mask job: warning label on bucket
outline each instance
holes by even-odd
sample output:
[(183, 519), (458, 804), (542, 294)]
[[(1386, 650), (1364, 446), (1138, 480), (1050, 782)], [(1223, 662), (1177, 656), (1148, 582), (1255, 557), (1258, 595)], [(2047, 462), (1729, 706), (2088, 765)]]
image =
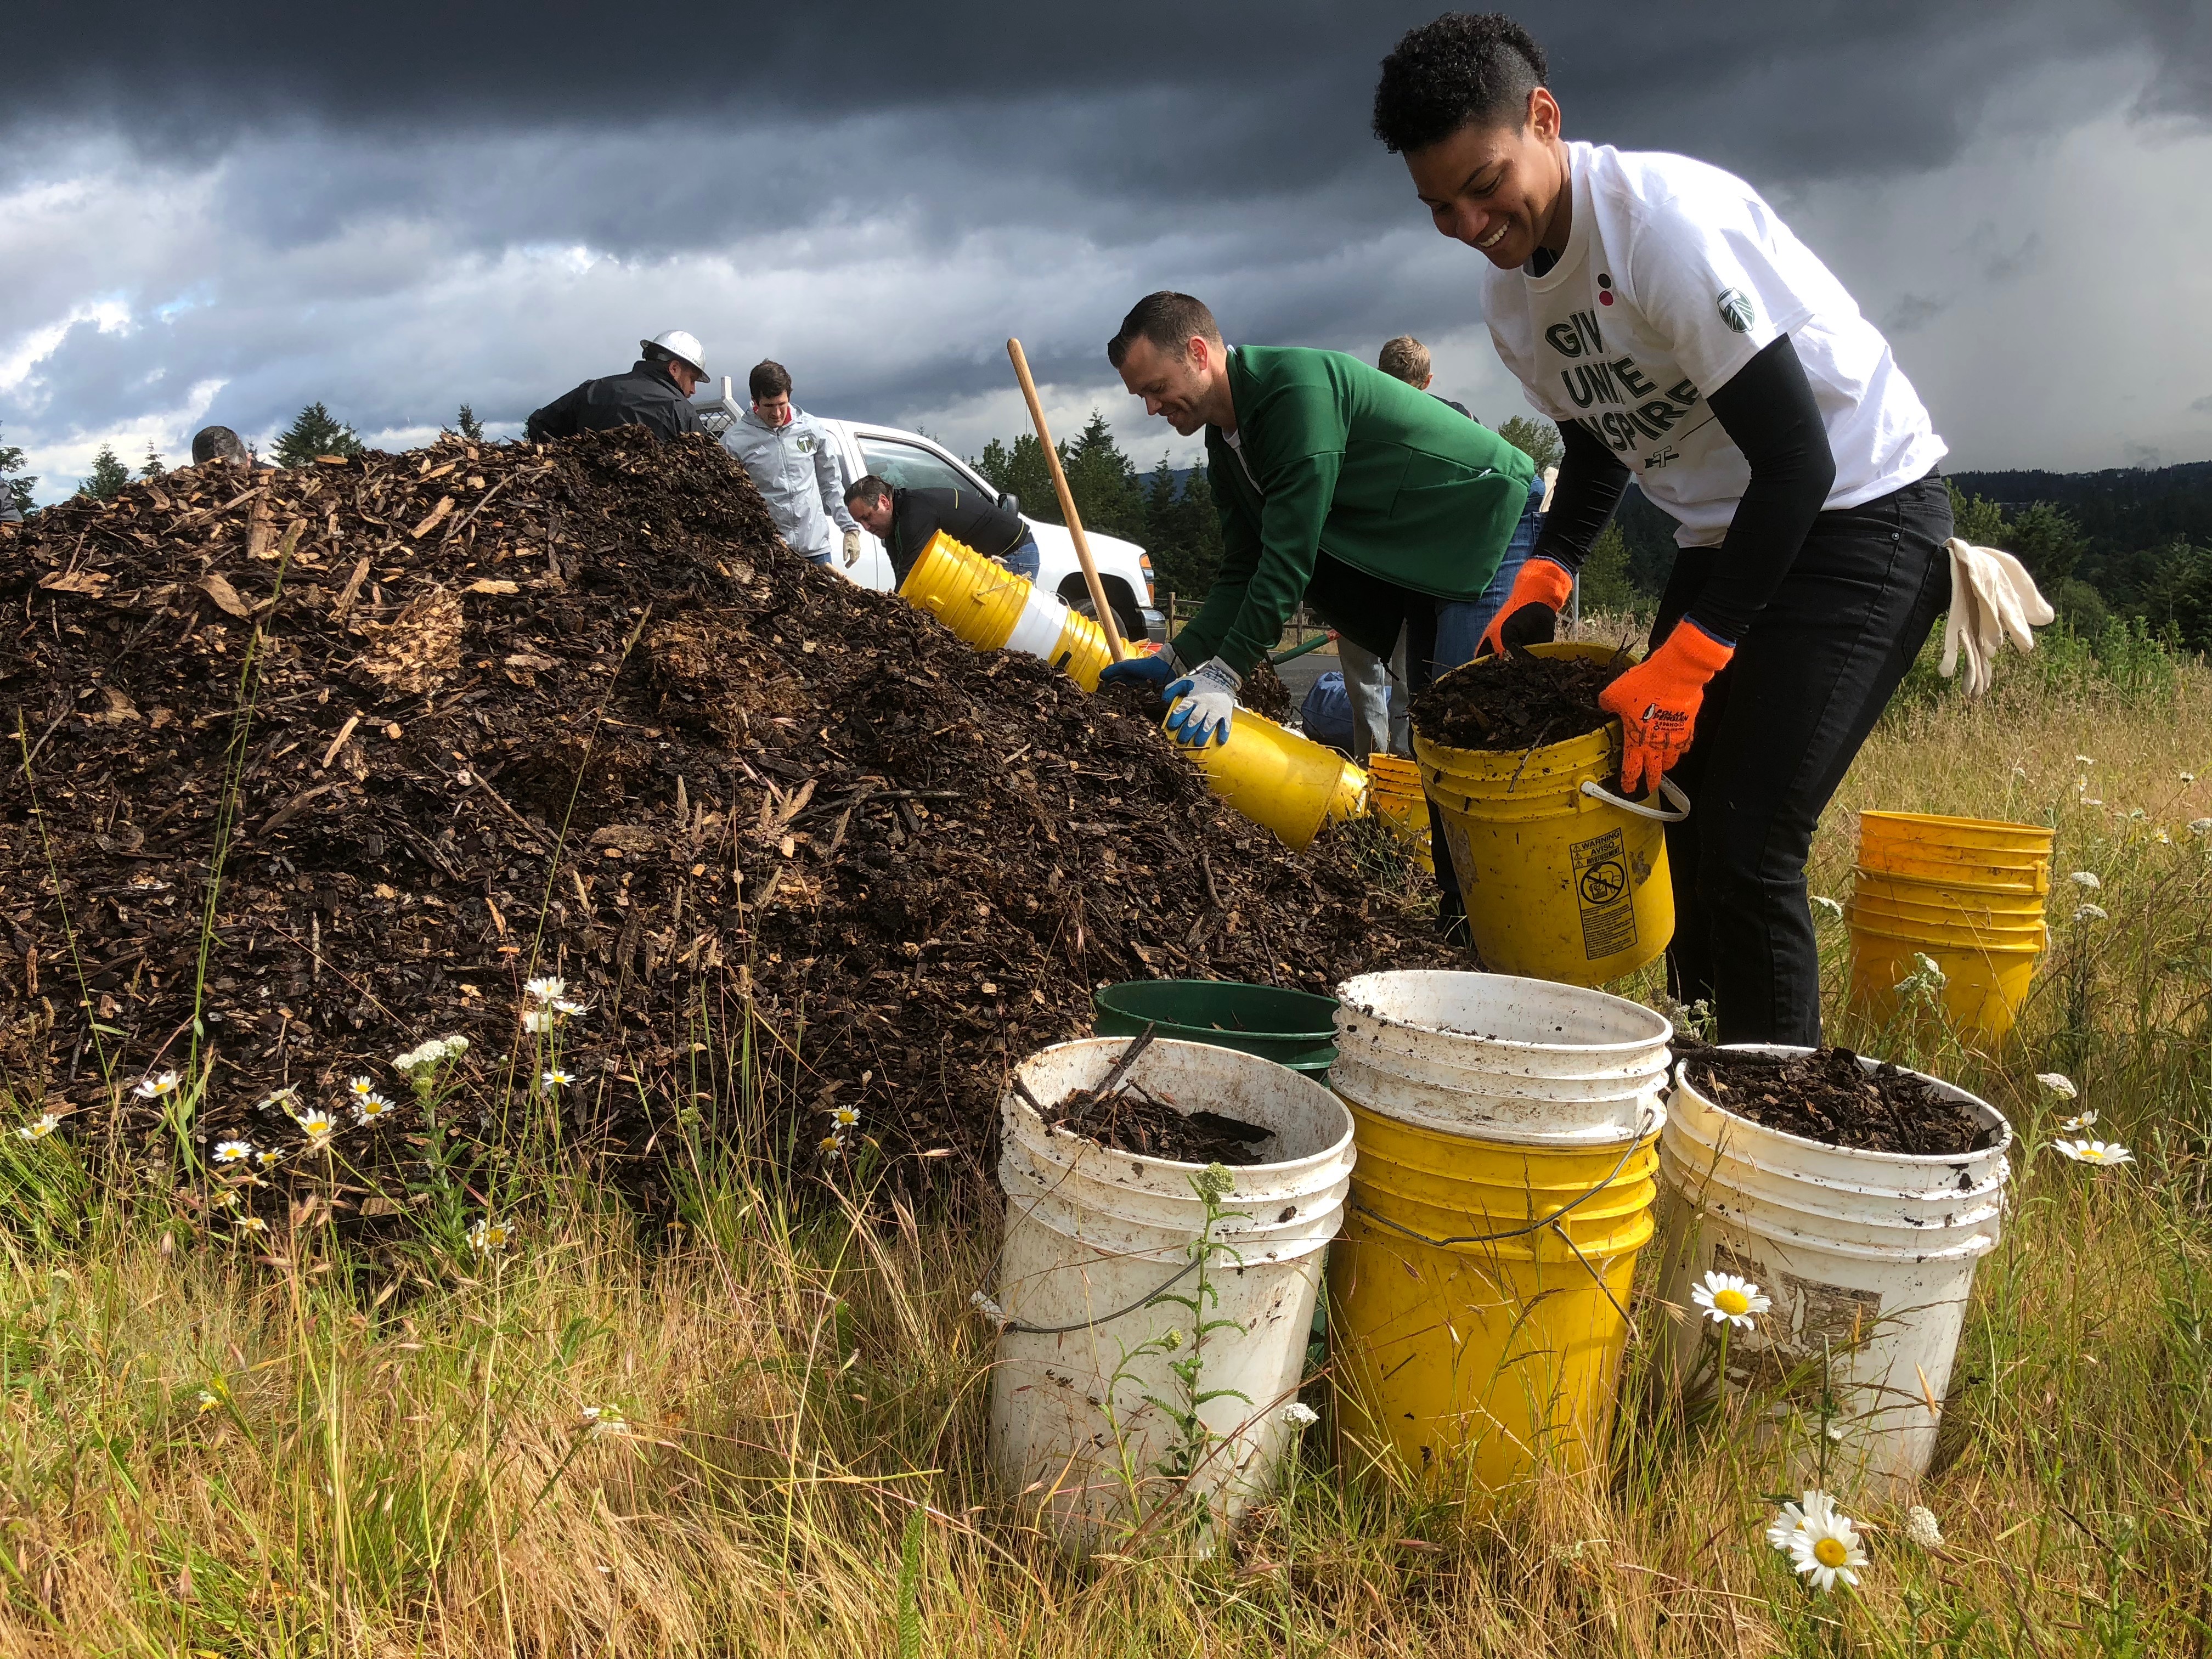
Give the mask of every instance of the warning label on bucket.
[(1569, 845), (1571, 871), (1578, 906), (1587, 960), (1594, 961), (1624, 951), (1636, 944), (1637, 932), (1622, 832), (1617, 829), (1597, 837)]

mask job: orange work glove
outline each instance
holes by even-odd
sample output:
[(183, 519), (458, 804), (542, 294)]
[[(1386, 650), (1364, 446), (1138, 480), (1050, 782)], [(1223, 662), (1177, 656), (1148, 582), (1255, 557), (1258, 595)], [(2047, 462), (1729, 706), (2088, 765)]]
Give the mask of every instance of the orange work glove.
[(1621, 676), (1600, 695), (1601, 707), (1622, 719), (1624, 738), (1621, 780), (1624, 793), (1634, 797), (1656, 787), (1664, 773), (1680, 760), (1691, 744), (1705, 685), (1733, 657), (1735, 650), (1685, 617), (1647, 659)]
[(1485, 633), (1478, 647), (1476, 657), (1504, 653), (1507, 647), (1550, 641), (1555, 636), (1557, 615), (1566, 605), (1572, 591), (1573, 577), (1564, 567), (1550, 558), (1530, 556), (1522, 566), (1509, 596)]

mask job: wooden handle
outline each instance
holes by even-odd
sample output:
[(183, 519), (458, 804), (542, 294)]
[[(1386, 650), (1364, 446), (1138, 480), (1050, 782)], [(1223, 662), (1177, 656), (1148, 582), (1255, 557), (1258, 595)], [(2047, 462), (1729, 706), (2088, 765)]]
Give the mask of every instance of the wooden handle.
[(1100, 627), (1104, 634), (1111, 660), (1119, 662), (1129, 654), (1120, 635), (1115, 615), (1105, 594), (1078, 511), (1064, 474), (1020, 342), (1016, 338), (1008, 339), (1007, 350), (1029, 408)]

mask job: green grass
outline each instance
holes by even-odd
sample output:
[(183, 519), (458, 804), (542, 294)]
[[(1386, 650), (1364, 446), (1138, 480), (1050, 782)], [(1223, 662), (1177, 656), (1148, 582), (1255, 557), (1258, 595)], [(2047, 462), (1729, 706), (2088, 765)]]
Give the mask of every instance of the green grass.
[[(418, 1237), (373, 1263), (340, 1245), (319, 1212), (252, 1242), (230, 1237), (178, 1195), (185, 1170), (142, 1167), (129, 1185), (100, 1184), (68, 1136), (0, 1139), (0, 1642), (8, 1652), (190, 1654), (1307, 1655), (2212, 1654), (2212, 840), (2187, 828), (2212, 810), (2212, 672), (2186, 664), (2123, 678), (2062, 651), (2004, 670), (1984, 703), (1916, 690), (1870, 741), (1815, 844), (1814, 890), (1847, 893), (1854, 809), (1872, 805), (2054, 823), (2060, 871), (2094, 870), (2107, 921), (2073, 922), (2082, 893), (2062, 879), (2052, 900), (2058, 939), (2021, 1032), (1991, 1053), (1834, 1020), (1833, 1036), (1923, 1064), (1994, 1101), (2021, 1134), (2013, 1213), (1978, 1277), (1934, 1472), (1916, 1494), (1841, 1496), (1875, 1530), (1861, 1593), (1809, 1595), (1760, 1540), (1783, 1472), (1748, 1401), (1700, 1414), (1667, 1391), (1652, 1354), (1666, 1310), (1643, 1295), (1610, 1464), (1594, 1480), (1546, 1480), (1491, 1508), (1337, 1475), (1317, 1428), (1273, 1502), (1211, 1559), (1159, 1548), (1072, 1567), (992, 1487), (983, 1446), (993, 1335), (968, 1300), (991, 1276), (997, 1221), (986, 1195), (955, 1192), (917, 1213), (859, 1147), (827, 1186), (789, 1188), (698, 1152), (685, 1177), (681, 1227), (665, 1229), (519, 1157), (503, 1210), (518, 1229), (512, 1249), (479, 1259), (462, 1237), (471, 1204), (429, 1204)], [(2139, 1163), (2095, 1175), (2046, 1153), (2057, 1106), (2033, 1074), (2063, 1070)], [(714, 1073), (773, 1089), (774, 1033), (702, 1034), (730, 1052)], [(1902, 1537), (1907, 1496), (1936, 1510), (1948, 1542), (1930, 1554)], [(1823, 925), (1832, 1007), (1847, 972), (1844, 929)]]

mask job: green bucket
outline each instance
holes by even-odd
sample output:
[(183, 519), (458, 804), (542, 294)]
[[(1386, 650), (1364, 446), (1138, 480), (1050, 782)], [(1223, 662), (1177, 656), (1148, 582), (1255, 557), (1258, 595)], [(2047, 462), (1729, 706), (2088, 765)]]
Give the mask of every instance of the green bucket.
[(1137, 1036), (1150, 1024), (1159, 1037), (1212, 1044), (1256, 1055), (1295, 1070), (1315, 1074), (1325, 1073), (1336, 1057), (1334, 1018), (1337, 1000), (1328, 996), (1258, 984), (1201, 980), (1152, 980), (1122, 982), (1094, 994), (1094, 1030), (1099, 1036)]

